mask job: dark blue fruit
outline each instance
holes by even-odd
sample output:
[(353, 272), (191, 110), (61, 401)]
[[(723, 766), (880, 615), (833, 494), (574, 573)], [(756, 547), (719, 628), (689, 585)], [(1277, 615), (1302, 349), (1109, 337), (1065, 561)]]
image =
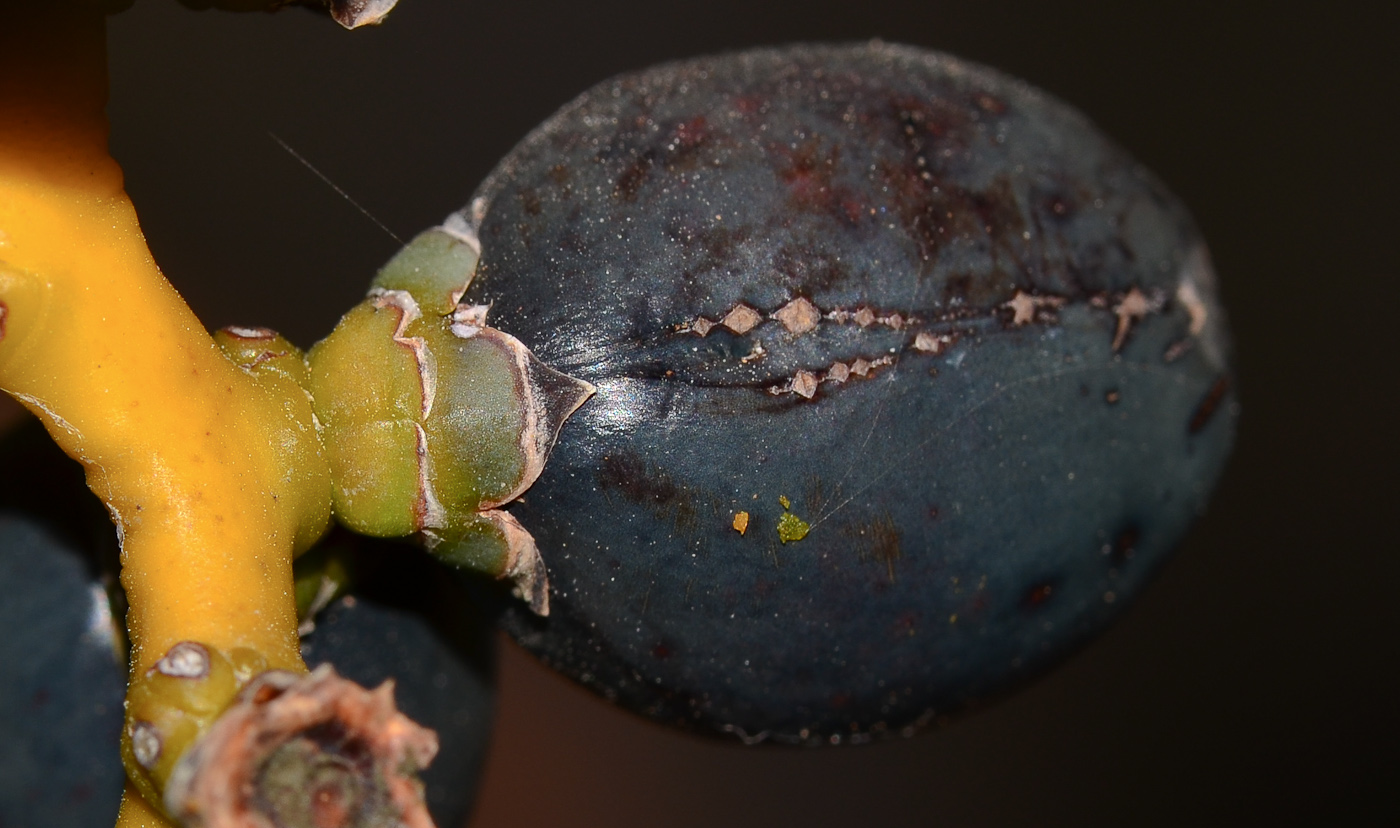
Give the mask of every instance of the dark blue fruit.
[(601, 83), (547, 121), (501, 161), (466, 212), (478, 224), (484, 258), (467, 300), (492, 305), (491, 318), (554, 368), (596, 384), (598, 392), (567, 424), (541, 479), (511, 511), (539, 542), (553, 592), (548, 618), (513, 608), (505, 623), (526, 648), (594, 690), (654, 719), (759, 740), (841, 743), (912, 730), (1038, 673), (1103, 628), (1141, 588), (1201, 510), (1230, 450), (1235, 418), (1224, 320), (1205, 247), (1188, 214), (1157, 180), (1062, 102), (988, 69), (922, 50), (878, 44), (755, 51), (668, 65)]
[[(82, 468), (64, 456), (34, 421), (0, 441), (0, 529), (0, 735), (0, 827), (91, 828), (114, 822), (125, 778), (119, 752), (127, 669), (120, 592), (108, 594), (117, 566), (117, 539), (104, 509), (83, 483)], [(369, 539), (334, 533), (323, 547), (350, 566), (352, 594), (321, 612), (301, 646), (309, 667), (330, 661), (341, 674), (371, 688), (392, 677), (399, 709), (439, 734), (440, 752), (423, 777), (430, 812), (439, 826), (461, 825), (470, 813), (488, 741), (494, 702), (494, 647), (490, 627), (445, 568), (412, 550)]]
[(0, 513), (0, 628), (5, 632), (0, 673), (0, 825), (89, 828), (114, 822), (125, 778), (119, 755), (126, 678), (125, 653), (103, 588), (94, 582), (83, 555), (32, 517), (7, 510)]
[(118, 553), (115, 533), (104, 508), (84, 485), (82, 467), (65, 457), (34, 420), (0, 438), (0, 580), (0, 786), (0, 825), (82, 828), (113, 824), (126, 778), (119, 757), (127, 669), (120, 592), (114, 602), (105, 585), (114, 583)]

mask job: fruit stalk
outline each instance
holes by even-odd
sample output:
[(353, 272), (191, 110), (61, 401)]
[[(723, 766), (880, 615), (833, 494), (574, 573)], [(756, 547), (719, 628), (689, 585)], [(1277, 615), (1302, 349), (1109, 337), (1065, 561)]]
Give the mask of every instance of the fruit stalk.
[[(207, 759), (209, 751), (188, 751), (226, 711), (277, 722), (276, 743), (297, 744), (302, 728), (344, 723), (356, 698), (374, 714), (350, 716), (369, 731), (349, 731), (370, 747), (371, 762), (349, 769), (370, 790), (401, 787), (398, 772), (425, 764), (436, 748), (430, 732), (419, 732), (356, 685), (320, 674), (302, 679), (291, 558), (322, 534), (330, 518), (329, 472), (303, 391), (285, 367), (300, 360), (285, 343), (259, 331), (216, 345), (158, 269), (145, 244), (133, 206), (123, 190), (121, 170), (106, 150), (104, 8), (94, 0), (8, 6), (0, 30), (0, 386), (38, 415), (63, 450), (83, 464), (90, 485), (108, 507), (120, 535), (131, 647), (129, 706), (124, 752), (129, 774), (145, 797), (128, 787), (118, 825), (166, 826), (158, 798), (172, 773), (191, 791), (203, 772), (234, 775), (237, 769)], [(278, 754), (290, 774), (326, 764), (326, 751), (315, 745)], [(311, 698), (323, 713), (295, 722), (272, 715), (279, 702)], [(275, 807), (277, 824), (296, 825), (318, 817), (300, 803)], [(334, 804), (348, 787), (298, 788)], [(185, 813), (209, 806), (165, 798), (164, 811)], [(409, 825), (425, 819), (420, 798), (404, 806)], [(375, 752), (385, 727), (402, 737)], [(277, 780), (260, 776), (252, 781), (260, 794)], [(232, 761), (268, 759), (234, 751)]]

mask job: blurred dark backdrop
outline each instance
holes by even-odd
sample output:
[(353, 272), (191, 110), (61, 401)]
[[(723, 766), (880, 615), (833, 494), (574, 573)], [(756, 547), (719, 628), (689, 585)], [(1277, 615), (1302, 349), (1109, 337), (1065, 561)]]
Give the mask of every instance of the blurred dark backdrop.
[(1103, 639), (1025, 692), (937, 733), (883, 746), (829, 751), (745, 750), (672, 734), (628, 718), (508, 650), (504, 661), (501, 715), (475, 826), (1080, 825), (1400, 824), (1400, 687), (1395, 669), (1400, 546), (1396, 539), (1396, 314), (1400, 301), (1395, 114), (1400, 75), (1393, 44), (1400, 23), (1395, 4), (1170, 3), (721, 0), (691, 4), (610, 0), (569, 3), (405, 0), (382, 29), (349, 33), (306, 11), (243, 15), (187, 11), (170, 0), (143, 0), (111, 21), (112, 141), (158, 261), (208, 325), (266, 324), (309, 346), (361, 297), (370, 276), (398, 245), (269, 137), (278, 135), (403, 238), (442, 219), (532, 125), (595, 81), (657, 61), (760, 44), (881, 37), (950, 51), (1023, 77), (1076, 105), (1154, 170), (1191, 206), (1210, 241), (1235, 329), (1243, 416), (1237, 452), (1209, 513), (1139, 605)]

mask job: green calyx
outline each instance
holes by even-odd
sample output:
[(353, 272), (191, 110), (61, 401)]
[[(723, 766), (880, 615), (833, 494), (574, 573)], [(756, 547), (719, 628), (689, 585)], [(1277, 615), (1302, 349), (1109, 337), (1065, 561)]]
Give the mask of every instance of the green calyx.
[(457, 565), (515, 581), (516, 588), (539, 612), (546, 612), (543, 569), (530, 534), (499, 507), (521, 495), (538, 476), (563, 422), (594, 390), (543, 365), (516, 339), (486, 325), (487, 308), (459, 303), (475, 271), (480, 249), (464, 223), (458, 220), (418, 235), (379, 272), (367, 299), (347, 314), (329, 337), (309, 352), (310, 390), (334, 482), (332, 498), (335, 517), (354, 531), (382, 537), (416, 536), (435, 554)]
[(416, 497), (420, 474), (419, 451), (424, 389), (423, 373), (411, 343), (396, 337), (406, 324), (404, 308), (367, 300), (348, 312), (330, 336), (313, 348), (310, 354), (312, 399), (332, 471), (332, 509), (337, 519), (355, 531), (379, 537), (403, 536), (417, 530)]
[(371, 285), (371, 291), (405, 291), (412, 295), (425, 315), (446, 316), (454, 311), (473, 277), (480, 255), (479, 247), (472, 237), (452, 233), (443, 228), (433, 228), (418, 235), (403, 248), (378, 272)]

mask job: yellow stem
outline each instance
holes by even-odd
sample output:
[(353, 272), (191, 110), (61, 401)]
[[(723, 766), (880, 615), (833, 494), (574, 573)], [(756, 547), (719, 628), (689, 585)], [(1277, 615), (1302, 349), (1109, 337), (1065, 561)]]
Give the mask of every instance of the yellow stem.
[[(319, 447), (270, 438), (306, 432), (305, 424), (289, 423), (291, 407), (226, 359), (156, 266), (147, 248), (133, 206), (123, 191), (121, 171), (106, 151), (104, 20), (94, 5), (40, 0), (0, 19), (0, 385), (40, 416), (63, 449), (84, 464), (90, 485), (108, 506), (122, 536), (122, 581), (130, 604), (131, 676), (137, 679), (176, 642), (192, 639), (226, 652), (244, 646), (262, 654), (270, 667), (304, 671), (299, 651), (291, 562), (297, 528), (329, 509), (329, 487), (286, 475), (292, 461), (321, 463)], [(152, 810), (128, 796), (120, 825), (165, 825)]]

